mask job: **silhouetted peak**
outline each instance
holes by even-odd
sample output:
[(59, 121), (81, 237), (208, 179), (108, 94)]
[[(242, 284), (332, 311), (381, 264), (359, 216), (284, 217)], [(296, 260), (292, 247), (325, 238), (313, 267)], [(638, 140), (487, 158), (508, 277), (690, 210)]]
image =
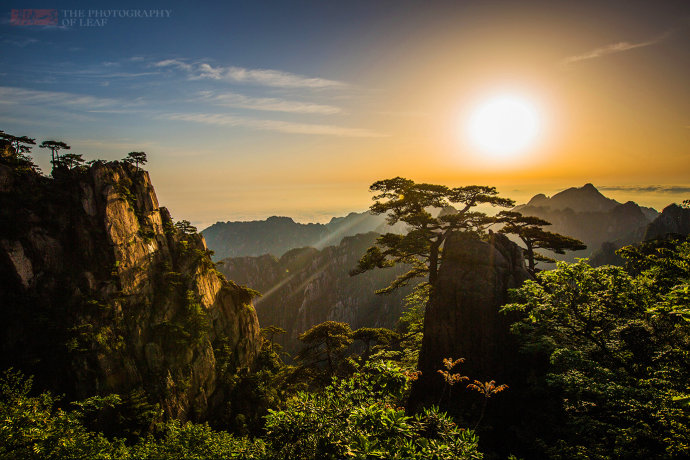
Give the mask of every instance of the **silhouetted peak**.
[(627, 201), (627, 202), (617, 207), (619, 208), (640, 209), (640, 206), (636, 203), (632, 201)]
[(675, 214), (681, 212), (683, 208), (677, 204), (676, 203), (672, 203), (664, 208), (661, 213), (667, 215), (671, 214)]
[(553, 210), (564, 210), (569, 208), (576, 212), (607, 212), (621, 204), (615, 200), (605, 197), (592, 183), (588, 183), (581, 187), (572, 187), (562, 191), (549, 198), (542, 194), (535, 195), (528, 204), (528, 206), (543, 207), (547, 207)]
[(295, 222), (291, 217), (283, 216), (272, 216), (266, 219), (267, 222), (276, 223), (288, 223), (294, 224)]
[(531, 198), (527, 205), (530, 206), (548, 206), (549, 199), (545, 194), (541, 193), (536, 195)]

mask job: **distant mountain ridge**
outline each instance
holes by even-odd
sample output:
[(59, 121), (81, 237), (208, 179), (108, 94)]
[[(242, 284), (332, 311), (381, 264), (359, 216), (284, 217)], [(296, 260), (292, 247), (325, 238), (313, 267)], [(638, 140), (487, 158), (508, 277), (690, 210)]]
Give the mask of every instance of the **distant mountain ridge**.
[[(591, 257), (605, 242), (624, 241), (636, 242), (641, 240), (646, 228), (659, 214), (655, 209), (638, 205), (632, 201), (621, 203), (604, 195), (590, 182), (581, 187), (571, 187), (548, 197), (544, 194), (538, 194), (532, 197), (528, 203), (516, 206), (514, 210), (524, 214), (539, 217), (552, 223), (547, 230), (580, 239), (588, 246), (586, 250), (568, 253), (564, 256), (554, 255), (556, 259), (572, 261), (577, 257)], [(294, 248), (311, 247), (319, 249), (338, 245), (344, 237), (370, 232), (383, 233), (389, 232), (404, 233), (405, 225), (400, 223), (392, 227), (387, 224), (385, 215), (375, 215), (369, 212), (353, 212), (343, 217), (334, 217), (327, 224), (313, 223), (301, 224), (288, 217), (273, 216), (264, 220), (231, 222), (218, 222), (202, 231), (209, 248), (215, 252), (214, 260), (221, 260), (230, 257), (255, 257), (267, 254), (280, 257)], [(438, 210), (442, 214), (453, 212), (453, 208)]]
[(262, 220), (252, 221), (218, 222), (202, 231), (208, 245), (215, 253), (214, 259), (218, 260), (230, 257), (257, 256), (269, 254), (279, 257), (292, 249), (307, 246), (322, 249), (328, 246), (339, 244), (343, 237), (370, 232), (384, 233), (389, 232), (401, 233), (405, 225), (399, 224), (392, 227), (388, 225), (384, 215), (376, 215), (369, 212), (353, 212), (343, 217), (333, 217), (327, 224), (313, 223), (304, 224), (295, 222), (292, 218), (275, 216)]
[(547, 230), (576, 238), (582, 241), (589, 247), (585, 250), (570, 252), (562, 256), (549, 254), (557, 259), (572, 261), (578, 257), (590, 257), (600, 249), (604, 243), (632, 238), (631, 233), (642, 231), (660, 214), (652, 208), (643, 207), (631, 201), (623, 204), (605, 196), (590, 182), (583, 186), (569, 188), (549, 197), (543, 194), (536, 195), (526, 204), (517, 206), (513, 209), (526, 215), (532, 215), (548, 221), (552, 224)]
[[(525, 207), (546, 207), (552, 210), (565, 210), (569, 208), (576, 212), (608, 212), (622, 204), (614, 199), (604, 196), (592, 183), (588, 183), (581, 187), (572, 187), (557, 193), (550, 198), (543, 194), (538, 194), (531, 198), (529, 202), (525, 205), (520, 205), (515, 208), (516, 212)], [(645, 216), (652, 221), (659, 213), (654, 209), (637, 205)]]

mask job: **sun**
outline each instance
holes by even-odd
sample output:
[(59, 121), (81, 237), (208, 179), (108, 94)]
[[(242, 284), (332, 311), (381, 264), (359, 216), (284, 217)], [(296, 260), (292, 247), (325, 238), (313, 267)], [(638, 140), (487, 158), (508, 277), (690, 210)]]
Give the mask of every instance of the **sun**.
[(466, 132), (471, 145), (483, 153), (496, 157), (506, 157), (523, 152), (536, 144), (541, 130), (542, 124), (539, 112), (535, 103), (525, 97), (513, 94), (501, 94), (490, 98), (482, 102), (475, 108), (466, 124)]

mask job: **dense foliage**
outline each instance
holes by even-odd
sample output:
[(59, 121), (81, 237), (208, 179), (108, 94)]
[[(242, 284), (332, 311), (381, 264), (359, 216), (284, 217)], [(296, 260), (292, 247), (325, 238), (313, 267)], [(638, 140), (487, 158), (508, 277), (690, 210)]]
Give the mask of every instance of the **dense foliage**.
[(690, 287), (690, 242), (659, 241), (622, 249), (620, 253), (628, 262), (627, 269), (611, 266), (592, 268), (584, 260), (573, 264), (559, 263), (556, 270), (539, 273), (537, 281), (528, 281), (516, 292), (517, 302), (504, 308), (508, 311), (521, 311), (525, 317), (512, 327), (523, 340), (525, 352), (547, 355), (550, 364), (542, 381), (534, 384), (547, 392), (542, 397), (557, 400), (558, 414), (544, 414), (544, 418), (553, 417), (560, 423), (543, 423), (537, 436), (546, 455), (553, 458), (678, 458), (690, 455)]
[(334, 379), (331, 385), (319, 392), (301, 392), (287, 401), (281, 410), (271, 410), (267, 417), (265, 435), (259, 439), (232, 436), (229, 432), (212, 430), (207, 424), (183, 423), (173, 420), (159, 426), (150, 434), (131, 444), (120, 438), (110, 438), (88, 429), (86, 424), (92, 412), (116, 406), (122, 401), (115, 394), (104, 398), (96, 397), (74, 404), (68, 409), (59, 407), (60, 399), (47, 392), (36, 396), (30, 396), (31, 380), (14, 371), (6, 372), (0, 382), (0, 458), (38, 458), (47, 459), (80, 458), (88, 459), (167, 458), (300, 458), (304, 459), (351, 458), (403, 458), (478, 459), (482, 457), (477, 448), (477, 439), (472, 432), (458, 427), (449, 417), (432, 407), (417, 416), (408, 416), (400, 405), (408, 384), (408, 378), (401, 368), (382, 361), (364, 366), (347, 379)]
[(458, 427), (450, 418), (433, 407), (415, 416), (408, 416), (400, 405), (408, 384), (408, 378), (402, 369), (389, 362), (379, 362), (366, 365), (347, 379), (336, 379), (322, 391), (313, 393), (301, 392), (289, 400), (283, 410), (271, 411), (266, 426), (268, 448), (279, 458), (291, 459), (295, 458), (314, 459), (343, 458), (419, 458), (458, 459), (483, 458), (477, 450), (477, 438), (469, 431)]

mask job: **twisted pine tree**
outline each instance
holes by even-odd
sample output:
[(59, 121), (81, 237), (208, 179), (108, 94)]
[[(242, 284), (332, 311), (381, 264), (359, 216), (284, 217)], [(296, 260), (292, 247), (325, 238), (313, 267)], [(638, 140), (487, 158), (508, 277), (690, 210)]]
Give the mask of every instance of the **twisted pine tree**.
[(145, 152), (130, 152), (124, 160), (125, 162), (136, 165), (134, 166), (138, 169), (140, 164), (143, 165), (147, 163), (147, 156)]
[(42, 148), (46, 148), (51, 150), (51, 163), (55, 163), (57, 158), (59, 160), (59, 150), (67, 150), (71, 148), (70, 146), (63, 142), (59, 141), (50, 140), (48, 141), (43, 141), (39, 147)]
[(555, 260), (535, 251), (537, 249), (546, 249), (558, 254), (564, 254), (566, 250), (576, 251), (588, 248), (582, 241), (556, 233), (546, 231), (541, 227), (552, 225), (548, 221), (532, 216), (525, 216), (518, 212), (510, 211), (501, 211), (497, 216), (497, 222), (505, 224), (498, 232), (508, 234), (513, 234), (519, 237), (525, 245), (525, 258), (527, 259), (529, 269), (533, 274), (535, 270), (536, 261), (551, 262), (555, 262)]
[(35, 139), (24, 136), (15, 136), (0, 130), (0, 138), (8, 142), (14, 150), (14, 155), (21, 155), (27, 153), (31, 151), (33, 145), (35, 145)]
[[(470, 186), (451, 188), (446, 186), (414, 182), (408, 179), (398, 177), (375, 182), (369, 189), (377, 194), (373, 196), (375, 203), (369, 208), (374, 215), (388, 213), (387, 221), (391, 226), (401, 221), (408, 225), (409, 232), (403, 235), (387, 233), (378, 238), (375, 246), (371, 247), (360, 260), (357, 267), (349, 273), (353, 276), (375, 268), (390, 267), (400, 263), (407, 264), (412, 267), (408, 272), (398, 277), (387, 287), (378, 291), (379, 294), (388, 293), (411, 282), (415, 278), (426, 277), (429, 284), (433, 286), (437, 280), (439, 259), (444, 242), (453, 231), (481, 232), (495, 220), (482, 212), (472, 211), (477, 205), (488, 204), (494, 206), (509, 207), (514, 205), (513, 200), (499, 197), (495, 187), (481, 186)], [(443, 209), (453, 205), (458, 211), (434, 217), (427, 209), (433, 208)]]

